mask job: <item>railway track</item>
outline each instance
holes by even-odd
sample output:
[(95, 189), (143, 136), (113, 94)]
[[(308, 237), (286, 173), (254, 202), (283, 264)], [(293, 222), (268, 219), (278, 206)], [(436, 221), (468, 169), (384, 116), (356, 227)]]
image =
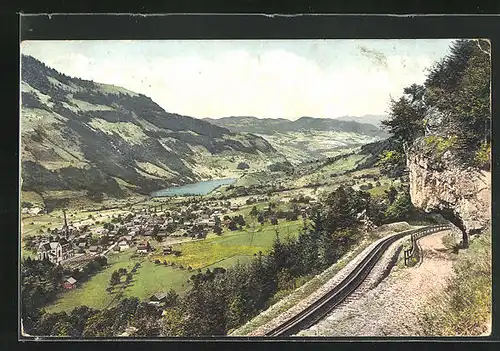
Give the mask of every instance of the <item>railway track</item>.
[(295, 334), (302, 330), (312, 326), (322, 319), (354, 292), (361, 285), (388, 247), (396, 241), (408, 235), (416, 234), (420, 237), (429, 234), (448, 229), (450, 227), (443, 225), (435, 225), (406, 231), (395, 234), (379, 242), (343, 280), (332, 289), (309, 306), (294, 316), (265, 334), (267, 336), (272, 336), (276, 337), (283, 336), (290, 336)]

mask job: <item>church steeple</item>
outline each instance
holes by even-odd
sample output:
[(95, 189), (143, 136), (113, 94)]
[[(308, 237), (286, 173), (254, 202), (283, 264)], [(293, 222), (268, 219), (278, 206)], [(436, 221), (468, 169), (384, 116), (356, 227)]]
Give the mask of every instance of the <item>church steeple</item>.
[(69, 237), (69, 228), (67, 222), (66, 211), (67, 210), (63, 209), (64, 219), (64, 223), (63, 230), (66, 236), (66, 239), (70, 238)]

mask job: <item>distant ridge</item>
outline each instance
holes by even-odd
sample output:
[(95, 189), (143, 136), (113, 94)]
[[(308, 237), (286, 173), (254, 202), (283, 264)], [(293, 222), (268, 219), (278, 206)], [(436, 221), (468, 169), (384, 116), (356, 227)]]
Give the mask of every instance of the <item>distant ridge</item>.
[(357, 116), (344, 116), (336, 118), (334, 118), (338, 120), (349, 121), (353, 121), (361, 123), (367, 123), (372, 124), (380, 128), (381, 126), (381, 121), (386, 119), (389, 117), (385, 115), (375, 115), (367, 114), (369, 115)]
[[(282, 118), (260, 118), (248, 116), (232, 116), (230, 117), (224, 117), (216, 119), (212, 118), (205, 118), (204, 120), (218, 126), (226, 128), (233, 132), (244, 132), (267, 135), (277, 133), (300, 131), (329, 131), (353, 133), (375, 137), (385, 138), (387, 135), (385, 131), (373, 124), (369, 123), (363, 123), (359, 121), (349, 120), (347, 118), (357, 118), (361, 120), (365, 117), (352, 117), (346, 116), (338, 118), (326, 118), (302, 117), (293, 121)], [(384, 119), (384, 116), (379, 116), (379, 119)]]

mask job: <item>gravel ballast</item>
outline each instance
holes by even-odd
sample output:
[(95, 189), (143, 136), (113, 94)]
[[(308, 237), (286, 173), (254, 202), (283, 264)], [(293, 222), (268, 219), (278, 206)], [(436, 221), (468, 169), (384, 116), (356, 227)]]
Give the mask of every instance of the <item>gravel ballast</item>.
[[(333, 271), (338, 270), (340, 266), (344, 265), (333, 277), (309, 295), (297, 301), (292, 300), (307, 288), (311, 281), (299, 288), (295, 292), (279, 301), (268, 309), (260, 314), (257, 318), (264, 318), (270, 315), (278, 315), (269, 321), (254, 329), (250, 332), (244, 332), (247, 326), (245, 325), (232, 333), (231, 336), (263, 336), (268, 332), (308, 307), (312, 303), (318, 299), (342, 281), (372, 250), (376, 245), (387, 237), (389, 233), (379, 233), (380, 238), (371, 243), (360, 253), (353, 257), (355, 252), (353, 251), (346, 255), (338, 262), (316, 277), (320, 279), (331, 275)], [(401, 246), (401, 239), (394, 244), (390, 246), (372, 272), (386, 271), (388, 262), (394, 257), (395, 253)], [(377, 273), (368, 277), (366, 285), (370, 286), (376, 284), (377, 278), (383, 273)], [(276, 313), (278, 311), (291, 302), (295, 303), (282, 312)], [(392, 231), (389, 235), (396, 234)]]
[(441, 239), (448, 232), (444, 231), (428, 235), (420, 239), (419, 243), (423, 253), (423, 259), (420, 264), (409, 268), (394, 267), (387, 278), (383, 280), (377, 285), (379, 278), (390, 267), (391, 257), (397, 253), (397, 243), (392, 245), (374, 269), (365, 283), (359, 288), (362, 292), (347, 301), (337, 308), (327, 317), (309, 329), (299, 332), (296, 336), (424, 336), (420, 321), (420, 315), (423, 307), (431, 295), (444, 287), (447, 278), (452, 276), (452, 262), (444, 252), (444, 246)]

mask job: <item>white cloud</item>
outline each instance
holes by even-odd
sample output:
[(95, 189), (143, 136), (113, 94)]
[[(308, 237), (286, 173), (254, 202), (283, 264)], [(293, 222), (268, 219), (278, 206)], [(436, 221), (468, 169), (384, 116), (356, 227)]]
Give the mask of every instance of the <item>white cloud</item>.
[[(332, 117), (347, 115), (382, 114), (386, 112), (390, 95), (399, 96), (403, 88), (415, 82), (422, 83), (425, 78), (425, 70), (435, 59), (428, 55), (394, 54), (385, 54), (386, 67), (360, 55), (356, 56), (339, 51), (329, 57), (315, 58), (299, 52), (279, 48), (248, 50), (244, 46), (204, 55), (203, 45), (197, 55), (192, 51), (166, 55), (130, 54), (114, 55), (98, 55), (89, 50), (78, 52), (41, 53), (37, 56), (47, 64), (67, 74), (123, 87), (149, 96), (167, 111), (197, 117), (218, 117), (234, 115), (251, 115), (259, 117), (281, 117), (293, 119), (303, 116)], [(135, 44), (127, 43), (128, 48)], [(311, 48), (317, 48), (317, 42)]]

